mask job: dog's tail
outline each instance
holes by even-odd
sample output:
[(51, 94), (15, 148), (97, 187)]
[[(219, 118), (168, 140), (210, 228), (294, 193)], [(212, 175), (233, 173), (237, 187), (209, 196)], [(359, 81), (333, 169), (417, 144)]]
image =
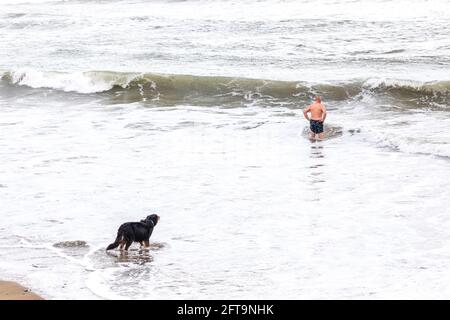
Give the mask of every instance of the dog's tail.
[(119, 231), (116, 238), (114, 242), (109, 245), (106, 249), (107, 251), (110, 250), (117, 248), (119, 246), (123, 236), (122, 237), (122, 232)]

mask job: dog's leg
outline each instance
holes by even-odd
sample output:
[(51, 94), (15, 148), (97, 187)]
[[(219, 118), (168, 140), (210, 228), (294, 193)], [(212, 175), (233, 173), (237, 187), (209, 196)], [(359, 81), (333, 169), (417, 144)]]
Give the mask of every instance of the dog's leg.
[(123, 240), (120, 242), (120, 247), (118, 248), (122, 251), (124, 249), (125, 243)]
[(150, 247), (150, 245), (149, 240), (145, 241), (144, 240), (145, 246), (146, 247), (148, 247), (146, 248)]
[(144, 242), (142, 241), (140, 241), (140, 246), (143, 247), (144, 246)]
[(128, 250), (131, 245), (133, 241), (129, 240), (126, 242), (125, 251), (129, 251)]

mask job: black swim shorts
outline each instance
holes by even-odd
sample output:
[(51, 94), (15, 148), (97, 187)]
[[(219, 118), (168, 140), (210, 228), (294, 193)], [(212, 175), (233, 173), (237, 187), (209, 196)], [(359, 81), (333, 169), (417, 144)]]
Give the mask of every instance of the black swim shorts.
[(324, 129), (323, 128), (323, 122), (319, 120), (310, 120), (310, 127), (311, 131), (315, 134), (323, 133)]

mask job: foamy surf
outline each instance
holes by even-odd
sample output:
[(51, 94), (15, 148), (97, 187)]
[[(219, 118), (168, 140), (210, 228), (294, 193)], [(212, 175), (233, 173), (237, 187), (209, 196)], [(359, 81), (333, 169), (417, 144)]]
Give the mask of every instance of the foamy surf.
[[(46, 299), (324, 299), (449, 298), (448, 278), (448, 219), (450, 139), (449, 106), (449, 1), (437, 0), (432, 3), (417, 0), (331, 1), (226, 0), (150, 1), (8, 1), (0, 1), (0, 97), (0, 196), (3, 214), (0, 229), (0, 270), (2, 275), (30, 286)], [(143, 219), (151, 211), (162, 216), (150, 240), (168, 245), (141, 251), (134, 246), (128, 255), (105, 251), (121, 223)], [(319, 94), (328, 110), (324, 141), (308, 141), (308, 124), (301, 111)]]
[(13, 71), (4, 73), (2, 78), (13, 84), (27, 86), (33, 88), (45, 88), (59, 90), (67, 92), (90, 93), (102, 92), (110, 90), (115, 86), (119, 86), (126, 87), (132, 79), (136, 78), (135, 74), (100, 72), (80, 72), (70, 73), (49, 71), (51, 72), (40, 71), (32, 69), (20, 69)]

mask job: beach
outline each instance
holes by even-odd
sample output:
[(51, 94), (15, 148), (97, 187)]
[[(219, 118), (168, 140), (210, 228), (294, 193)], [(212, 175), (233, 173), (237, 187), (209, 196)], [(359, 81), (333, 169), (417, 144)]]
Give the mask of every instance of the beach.
[[(427, 2), (416, 0), (186, 0), (111, 0), (97, 1), (75, 0), (0, 0), (0, 201), (2, 208), (0, 227), (0, 277), (28, 286), (50, 299), (449, 299), (450, 187), (450, 2), (446, 0)], [(150, 239), (150, 250), (141, 250), (136, 242), (127, 253), (105, 249), (116, 238), (120, 224), (140, 221), (152, 213), (161, 217)], [(324, 141), (309, 141), (309, 122), (304, 118), (303, 111), (318, 94), (327, 110)]]
[(0, 300), (43, 300), (41, 297), (35, 294), (28, 289), (14, 282), (6, 281), (0, 281)]

